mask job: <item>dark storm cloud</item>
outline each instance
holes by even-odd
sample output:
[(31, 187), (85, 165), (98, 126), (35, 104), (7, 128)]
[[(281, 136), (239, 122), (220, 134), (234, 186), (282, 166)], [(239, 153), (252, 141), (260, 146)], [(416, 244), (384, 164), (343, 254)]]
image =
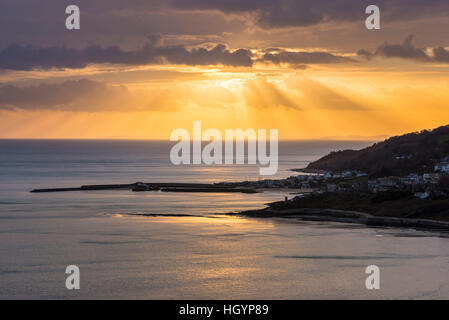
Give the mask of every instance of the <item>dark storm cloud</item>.
[(69, 48), (64, 46), (57, 46), (42, 48), (38, 48), (30, 45), (22, 46), (15, 44), (11, 45), (0, 52), (0, 70), (18, 70), (27, 71), (35, 69), (41, 69), (45, 70), (53, 68), (60, 69), (67, 68), (78, 69), (94, 64), (139, 65), (169, 63), (183, 65), (221, 65), (239, 67), (252, 67), (255, 62), (270, 62), (276, 64), (287, 64), (304, 68), (306, 64), (324, 64), (352, 62), (356, 61), (350, 58), (319, 51), (313, 52), (306, 52), (286, 51), (281, 49), (266, 51), (260, 59), (256, 59), (250, 50), (244, 49), (230, 50), (225, 45), (219, 44), (210, 49), (199, 47), (188, 49), (184, 46), (159, 46), (157, 38), (151, 40), (148, 44), (137, 50), (124, 50), (117, 46), (104, 47), (92, 45), (84, 49)]
[(374, 54), (378, 56), (389, 57), (397, 57), (406, 59), (423, 60), (428, 60), (429, 58), (426, 53), (424, 49), (415, 47), (412, 42), (414, 37), (411, 35), (406, 38), (402, 44), (384, 44), (379, 46), (376, 50)]
[(261, 60), (265, 62), (271, 62), (275, 64), (279, 64), (284, 63), (295, 65), (308, 64), (322, 64), (335, 63), (354, 62), (354, 60), (349, 58), (335, 55), (325, 52), (302, 52), (284, 51), (274, 53), (265, 53)]
[(449, 51), (448, 51), (442, 47), (434, 48), (433, 51), (433, 56), (427, 54), (425, 48), (420, 48), (416, 47), (413, 43), (413, 35), (409, 35), (403, 42), (402, 44), (383, 44), (378, 47), (374, 52), (364, 49), (358, 51), (358, 55), (365, 58), (369, 60), (374, 57), (398, 58), (414, 60), (418, 61), (431, 62), (443, 62), (441, 63), (449, 62)]
[(447, 63), (449, 63), (449, 51), (443, 48), (443, 47), (439, 47), (433, 49), (434, 60), (438, 62)]
[(161, 47), (157, 49), (158, 54), (166, 58), (171, 63), (193, 65), (216, 65), (221, 64), (229, 66), (244, 66), (248, 67), (252, 66), (253, 62), (251, 58), (252, 54), (250, 50), (240, 49), (232, 52), (226, 48), (226, 46), (220, 44), (209, 50), (202, 48), (195, 48), (190, 51), (181, 46), (173, 46)]
[(151, 42), (140, 49), (132, 51), (126, 51), (117, 46), (103, 47), (93, 45), (83, 49), (79, 49), (55, 46), (43, 48), (38, 48), (30, 46), (11, 45), (0, 52), (0, 69), (19, 70), (24, 70), (58, 68), (82, 68), (90, 64), (109, 64), (136, 65), (167, 62), (175, 64), (202, 65), (252, 66), (251, 51), (243, 49), (231, 51), (224, 46), (220, 44), (211, 49), (199, 48), (194, 48), (190, 50), (183, 46), (156, 46), (155, 42)]
[[(142, 40), (149, 34), (158, 33), (172, 37), (187, 35), (207, 40), (215, 37), (214, 42), (219, 43), (223, 33), (238, 32), (244, 28), (244, 20), (240, 17), (228, 17), (218, 12), (214, 13), (206, 12), (191, 12), (167, 7), (167, 1), (147, 0), (140, 1), (136, 0), (47, 0), (43, 1), (29, 0), (0, 0), (0, 50), (13, 43), (47, 46), (66, 44), (72, 47), (81, 48), (90, 43), (94, 43), (105, 46), (118, 44), (127, 48), (136, 48), (142, 44)], [(65, 28), (65, 21), (68, 15), (65, 13), (66, 5), (75, 4), (79, 6), (81, 13), (81, 29), (76, 31), (70, 31)], [(168, 44), (187, 44), (192, 45), (199, 42), (195, 39), (189, 42), (185, 41), (179, 42), (173, 41)]]
[[(365, 8), (373, 3), (380, 7), (383, 21), (407, 20), (424, 17), (449, 16), (449, 0), (378, 0), (374, 2), (366, 0), (198, 0), (171, 0), (167, 1), (153, 0), (75, 0), (51, 0), (41, 1), (19, 0), (1, 0), (0, 5), (0, 48), (13, 42), (51, 45), (50, 44), (71, 42), (78, 46), (89, 41), (102, 44), (114, 44), (118, 38), (134, 46), (138, 38), (150, 33), (158, 33), (176, 35), (186, 34), (191, 35), (220, 35), (224, 32), (237, 32), (245, 30), (244, 15), (249, 14), (253, 15), (257, 24), (265, 28), (314, 25), (326, 21), (363, 21), (365, 17)], [(65, 7), (70, 4), (77, 4), (81, 10), (81, 29), (75, 33), (69, 33), (65, 28)], [(212, 11), (233, 14), (233, 17), (225, 17)], [(237, 15), (241, 19), (234, 19)]]
[[(224, 42), (232, 44), (248, 26), (248, 21), (253, 21), (265, 28), (314, 25), (323, 22), (360, 21), (362, 26), (365, 16), (365, 8), (374, 2), (366, 0), (173, 0), (166, 1), (152, 0), (80, 0), (74, 1), (62, 0), (31, 1), (27, 0), (1, 0), (0, 5), (0, 69), (21, 70), (60, 68), (81, 68), (90, 64), (112, 64), (135, 65), (159, 63), (202, 65), (252, 66), (257, 61), (247, 49), (232, 51), (221, 45), (211, 49), (194, 47), (205, 42), (219, 43)], [(416, 17), (449, 16), (449, 0), (378, 0), (374, 3), (381, 8), (382, 21), (407, 20), (411, 25)], [(284, 63), (300, 67), (308, 63), (332, 63), (349, 62), (350, 58), (335, 55), (324, 52), (267, 52), (261, 60), (277, 64)], [(395, 56), (418, 60), (428, 60), (423, 50), (410, 45), (384, 45), (373, 52), (361, 50), (359, 54), (368, 58), (375, 56), (391, 57)], [(328, 38), (321, 38), (311, 46), (307, 39), (299, 37), (286, 44), (268, 33), (264, 39), (268, 44), (289, 47), (326, 47), (339, 48), (340, 43), (329, 46), (329, 34), (324, 31)], [(73, 32), (65, 29), (65, 6), (75, 3), (81, 8), (81, 29)], [(447, 51), (443, 48), (434, 48), (434, 55), (430, 60), (441, 62), (447, 61)], [(142, 47), (143, 40), (150, 34), (161, 34), (165, 42), (152, 42)], [(334, 38), (346, 37), (346, 29)], [(255, 19), (244, 20), (250, 13)], [(445, 45), (438, 41), (430, 46)], [(349, 38), (348, 42), (355, 43), (355, 39)], [(249, 46), (256, 46), (252, 42), (248, 40)], [(247, 40), (247, 33), (240, 42)], [(235, 44), (237, 48), (246, 44)], [(341, 46), (347, 42), (343, 38)], [(355, 50), (353, 44), (349, 50)]]
[[(340, 19), (348, 19), (362, 6), (358, 3), (354, 1), (344, 0), (330, 2), (326, 1), (284, 0), (229, 0), (225, 1), (219, 0), (211, 0), (207, 1), (201, 0), (174, 0), (170, 3), (173, 7), (181, 9), (212, 10), (218, 10), (227, 13), (242, 13), (246, 12), (255, 14), (257, 23), (264, 27), (305, 26), (319, 23), (332, 17)], [(350, 6), (347, 2), (351, 2)], [(342, 9), (346, 6), (346, 10)]]
[(365, 9), (368, 5), (375, 4), (379, 6), (384, 18), (391, 20), (400, 20), (428, 16), (436, 16), (449, 15), (449, 2), (446, 0), (378, 0), (372, 3), (372, 1), (358, 0), (336, 0), (332, 1), (326, 0), (226, 0), (172, 0), (171, 5), (176, 8), (182, 9), (211, 10), (218, 10), (227, 13), (236, 13), (247, 12), (255, 14), (257, 23), (266, 28), (276, 27), (303, 26), (317, 24), (324, 21), (348, 21), (363, 20)]
[[(311, 26), (326, 22), (335, 22), (339, 30), (331, 28), (321, 28), (319, 36), (289, 37), (287, 33), (279, 36), (282, 30), (272, 30), (262, 35), (265, 45), (292, 47), (329, 47), (346, 51), (355, 49), (355, 41), (362, 46), (373, 45), (372, 39), (378, 34), (385, 35), (385, 39), (390, 39), (410, 26), (410, 33), (428, 36), (426, 41), (434, 47), (437, 36), (446, 40), (447, 32), (438, 25), (427, 26), (416, 18), (449, 16), (449, 0), (378, 0), (374, 2), (366, 0), (177, 0), (75, 0), (49, 0), (41, 1), (19, 0), (0, 0), (0, 51), (13, 43), (45, 47), (66, 45), (71, 48), (84, 48), (91, 43), (106, 47), (119, 44), (122, 50), (139, 48), (146, 37), (150, 34), (161, 34), (166, 45), (182, 44), (192, 46), (206, 42), (227, 43), (236, 47), (256, 46), (261, 37), (260, 30), (254, 30), (253, 23), (266, 29), (296, 26)], [(372, 32), (373, 37), (359, 34), (364, 33), (365, 7), (373, 3), (380, 7), (382, 25), (389, 23), (390, 30), (386, 31)], [(70, 4), (79, 5), (81, 12), (81, 30), (70, 31), (65, 28), (65, 7)], [(354, 21), (359, 24), (359, 31), (345, 29), (336, 23)], [(391, 23), (399, 20), (403, 23), (394, 25)]]

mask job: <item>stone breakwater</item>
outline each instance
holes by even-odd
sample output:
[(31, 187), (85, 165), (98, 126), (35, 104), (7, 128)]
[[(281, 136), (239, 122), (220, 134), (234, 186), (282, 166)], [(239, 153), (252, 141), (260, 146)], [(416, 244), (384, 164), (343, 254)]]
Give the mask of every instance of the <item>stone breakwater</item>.
[(84, 185), (80, 187), (59, 188), (37, 189), (29, 191), (32, 193), (44, 193), (59, 192), (82, 191), (116, 190), (130, 190), (135, 192), (148, 191), (175, 192), (198, 192), (205, 193), (203, 192), (220, 193), (257, 193), (258, 191), (253, 188), (245, 187), (229, 187), (225, 185), (197, 183), (151, 183), (137, 182), (130, 184), (118, 184), (96, 185)]

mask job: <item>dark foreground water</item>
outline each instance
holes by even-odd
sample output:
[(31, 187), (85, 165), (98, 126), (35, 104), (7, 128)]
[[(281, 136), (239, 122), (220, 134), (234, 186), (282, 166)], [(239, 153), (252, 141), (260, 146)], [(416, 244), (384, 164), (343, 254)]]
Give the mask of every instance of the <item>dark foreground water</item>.
[[(282, 199), (286, 194), (277, 192), (250, 195), (244, 194), (133, 193), (128, 191), (108, 191), (36, 194), (29, 193), (30, 188), (76, 186), (83, 184), (180, 181), (203, 182), (251, 180), (259, 178), (257, 166), (177, 167), (168, 162), (169, 144), (160, 142), (105, 141), (0, 141), (0, 298), (131, 298), (226, 299), (371, 298), (449, 298), (449, 238), (444, 234), (409, 230), (369, 228), (357, 225), (305, 222), (283, 219), (252, 219), (229, 217), (217, 213), (262, 207), (265, 202)], [(368, 143), (338, 142), (281, 143), (279, 178), (291, 175), (288, 169), (303, 166), (332, 150), (363, 147)], [(70, 291), (65, 288), (65, 267), (74, 264), (80, 267), (81, 273), (81, 291)], [(373, 263), (381, 269), (381, 290), (372, 291), (365, 289), (365, 268)], [(141, 214), (157, 215), (149, 217)]]

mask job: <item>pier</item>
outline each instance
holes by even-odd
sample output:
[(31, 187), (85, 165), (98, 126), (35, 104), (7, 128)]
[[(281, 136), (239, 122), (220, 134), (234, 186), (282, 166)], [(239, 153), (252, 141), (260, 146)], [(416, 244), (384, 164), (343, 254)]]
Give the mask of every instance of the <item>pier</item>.
[(38, 189), (31, 190), (30, 192), (35, 193), (67, 192), (76, 191), (87, 191), (110, 190), (130, 190), (136, 192), (148, 192), (152, 191), (171, 192), (193, 192), (238, 193), (258, 193), (256, 189), (245, 187), (230, 187), (225, 185), (215, 184), (193, 183), (151, 183), (137, 182), (130, 184), (113, 184), (91, 185), (83, 185), (80, 187), (56, 188)]

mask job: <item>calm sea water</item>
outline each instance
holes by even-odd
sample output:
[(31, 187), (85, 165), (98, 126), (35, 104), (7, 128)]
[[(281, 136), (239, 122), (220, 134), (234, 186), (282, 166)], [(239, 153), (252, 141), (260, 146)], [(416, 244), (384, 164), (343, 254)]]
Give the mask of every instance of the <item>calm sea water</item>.
[[(98, 298), (259, 299), (340, 298), (347, 299), (370, 298), (449, 298), (449, 238), (444, 234), (402, 229), (384, 229), (334, 223), (318, 223), (279, 219), (250, 219), (225, 216), (219, 213), (262, 207), (267, 202), (282, 199), (286, 194), (281, 191), (250, 195), (246, 194), (133, 193), (128, 191), (107, 191), (35, 194), (27, 192), (34, 188), (79, 186), (83, 184), (147, 182), (209, 182), (250, 180), (259, 179), (258, 166), (172, 166), (169, 161), (169, 144), (165, 142), (131, 141), (72, 141), (2, 140), (0, 146), (0, 298), (83, 298), (94, 299)], [(293, 173), (288, 169), (301, 167), (333, 150), (365, 147), (367, 142), (321, 142), (285, 142), (280, 144), (280, 166), (277, 177), (286, 177)], [(65, 267), (73, 263), (81, 269), (81, 291), (70, 291), (65, 288)], [(381, 290), (370, 291), (365, 288), (365, 267), (373, 263), (381, 268)], [(158, 214), (150, 217), (141, 214)]]

